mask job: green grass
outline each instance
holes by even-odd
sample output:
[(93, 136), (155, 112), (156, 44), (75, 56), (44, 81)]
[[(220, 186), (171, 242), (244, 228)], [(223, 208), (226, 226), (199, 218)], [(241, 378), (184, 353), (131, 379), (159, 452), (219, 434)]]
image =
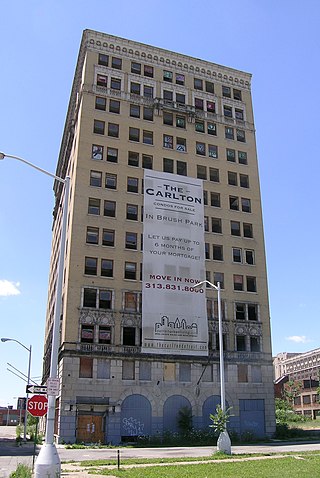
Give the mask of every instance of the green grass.
[(288, 477), (292, 478), (311, 477), (315, 478), (320, 476), (320, 454), (297, 454), (284, 458), (268, 458), (263, 460), (230, 462), (213, 462), (209, 464), (179, 465), (163, 466), (139, 467), (128, 469), (122, 469), (104, 470), (100, 469), (92, 470), (91, 473), (95, 473), (115, 476), (121, 478), (141, 478), (145, 477), (152, 478), (235, 478), (279, 478)]

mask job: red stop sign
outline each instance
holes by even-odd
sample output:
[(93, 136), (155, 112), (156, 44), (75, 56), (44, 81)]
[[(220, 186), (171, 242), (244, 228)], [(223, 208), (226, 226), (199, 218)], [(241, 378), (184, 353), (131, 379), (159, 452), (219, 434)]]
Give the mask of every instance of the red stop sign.
[(28, 400), (27, 409), (30, 414), (34, 416), (43, 416), (47, 413), (48, 403), (48, 398), (43, 395), (34, 395)]

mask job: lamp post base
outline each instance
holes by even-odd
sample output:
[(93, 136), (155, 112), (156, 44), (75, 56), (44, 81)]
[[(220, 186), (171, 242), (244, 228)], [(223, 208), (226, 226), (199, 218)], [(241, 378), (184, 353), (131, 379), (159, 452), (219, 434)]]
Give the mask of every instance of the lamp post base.
[(40, 452), (37, 458), (34, 471), (34, 478), (59, 478), (61, 475), (61, 464), (59, 456), (56, 448), (54, 444), (44, 444), (41, 448)]
[(223, 432), (221, 432), (218, 438), (217, 443), (217, 451), (222, 452), (226, 454), (231, 455), (231, 441), (228, 433), (226, 430)]

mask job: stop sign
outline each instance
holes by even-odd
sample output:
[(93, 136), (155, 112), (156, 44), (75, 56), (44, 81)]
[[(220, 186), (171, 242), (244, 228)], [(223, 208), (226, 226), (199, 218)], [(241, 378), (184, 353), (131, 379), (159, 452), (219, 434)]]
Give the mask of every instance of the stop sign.
[(48, 398), (42, 395), (34, 395), (28, 400), (27, 409), (30, 414), (38, 417), (43, 416), (47, 413), (48, 403)]

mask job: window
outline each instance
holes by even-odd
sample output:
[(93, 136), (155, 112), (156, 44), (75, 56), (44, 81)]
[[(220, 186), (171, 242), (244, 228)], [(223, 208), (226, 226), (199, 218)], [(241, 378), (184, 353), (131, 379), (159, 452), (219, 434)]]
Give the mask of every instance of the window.
[(220, 218), (213, 218), (215, 217), (211, 218), (211, 228), (213, 233), (222, 233), (222, 222)]
[(209, 81), (205, 81), (205, 89), (207, 93), (211, 93), (214, 94), (214, 83), (213, 83)]
[(151, 107), (143, 107), (143, 119), (147, 121), (153, 121), (153, 108)]
[(255, 251), (246, 249), (245, 252), (245, 263), (249, 265), (254, 265), (255, 263), (255, 259), (254, 252)]
[(176, 84), (180, 85), (184, 85), (185, 80), (185, 76), (182, 74), (177, 74), (176, 72)]
[(104, 135), (105, 133), (105, 122), (103, 121), (98, 120), (94, 120), (94, 127), (93, 132), (97, 134)]
[(164, 172), (173, 173), (174, 171), (174, 161), (172, 159), (164, 158), (163, 159), (163, 170)]
[(163, 135), (163, 146), (164, 148), (173, 149), (173, 136), (167, 135)]
[(169, 82), (172, 83), (173, 79), (173, 73), (170, 71), (164, 70), (163, 73), (163, 81)]
[(231, 88), (227, 86), (222, 86), (222, 96), (224, 97), (231, 98)]
[(243, 213), (244, 212), (250, 213), (251, 211), (251, 203), (250, 199), (245, 198), (241, 198), (241, 204)]
[(93, 376), (93, 359), (91, 358), (84, 357), (80, 357), (79, 370), (79, 378), (92, 378)]
[(105, 178), (105, 188), (112, 189), (116, 189), (117, 187), (117, 175), (110, 173), (106, 173)]
[(206, 260), (210, 259), (210, 245), (209, 243), (205, 243), (205, 259), (208, 259)]
[(139, 142), (140, 140), (140, 130), (137, 128), (129, 127), (129, 140), (132, 141)]
[(189, 363), (180, 363), (179, 366), (179, 382), (191, 382), (191, 364)]
[(141, 91), (141, 87), (140, 83), (132, 82), (130, 84), (130, 93), (136, 95), (140, 95)]
[(140, 118), (140, 106), (138, 105), (130, 104), (130, 117), (139, 118)]
[(137, 233), (131, 232), (126, 232), (125, 237), (125, 248), (137, 250)]
[(214, 285), (218, 286), (218, 283), (220, 283), (220, 286), (223, 290), (224, 288), (224, 273), (216, 272), (214, 272)]
[(205, 232), (209, 232), (209, 218), (208, 216), (204, 216), (204, 230)]
[(107, 147), (107, 161), (110, 162), (117, 163), (118, 161), (118, 149), (114, 148)]
[(198, 110), (203, 110), (204, 108), (204, 100), (199, 98), (195, 98), (195, 109)]
[(85, 269), (84, 273), (88, 275), (97, 275), (97, 258), (87, 257), (85, 257)]
[(114, 246), (115, 242), (115, 231), (113, 230), (107, 229), (103, 229), (102, 238), (102, 245), (107, 246)]
[(242, 142), (246, 142), (245, 133), (245, 131), (243, 130), (237, 129), (236, 132), (237, 137), (237, 141)]
[(99, 53), (98, 58), (98, 64), (104, 66), (108, 66), (108, 59), (109, 61), (108, 55), (103, 54)]
[(225, 117), (230, 117), (231, 119), (233, 115), (232, 111), (232, 107), (227, 105), (223, 105), (223, 112)]
[(154, 132), (150, 131), (143, 130), (143, 143), (146, 144), (153, 145), (153, 133)]
[(123, 345), (125, 345), (134, 346), (136, 343), (136, 328), (134, 327), (123, 327)]
[(149, 361), (140, 361), (139, 366), (139, 379), (141, 380), (150, 381), (151, 379), (151, 362)]
[(246, 152), (238, 151), (238, 161), (240, 164), (244, 164), (247, 165), (247, 154)]
[(92, 147), (92, 154), (91, 158), (95, 160), (102, 160), (103, 158), (103, 150), (104, 150), (103, 146), (93, 144)]
[(186, 140), (187, 139), (183, 138), (177, 137), (176, 140), (176, 150), (180, 152), (185, 152), (187, 151)]
[(101, 259), (101, 276), (106, 277), (113, 277), (113, 260), (105, 259)]
[(196, 142), (196, 154), (201, 155), (206, 155), (206, 147), (205, 143)]
[(256, 278), (254, 277), (248, 276), (246, 277), (247, 287), (247, 291), (250, 292), (255, 292), (257, 291), (256, 282)]
[(215, 135), (216, 137), (217, 133), (217, 128), (215, 123), (209, 123), (208, 121), (207, 126), (207, 133), (211, 135)]
[(246, 336), (242, 335), (237, 335), (236, 338), (236, 350), (239, 351), (246, 351)]
[(140, 153), (136, 152), (129, 151), (128, 154), (128, 165), (136, 167), (139, 167), (139, 154)]
[(218, 207), (222, 206), (221, 205), (220, 200), (220, 195), (219, 193), (211, 192), (210, 195), (210, 202), (211, 206)]
[(97, 86), (107, 87), (107, 76), (99, 74), (97, 76)]
[(153, 87), (148, 85), (144, 85), (143, 88), (143, 96), (146, 98), (153, 98), (154, 94), (153, 96)]
[(116, 100), (114, 100), (110, 99), (109, 106), (109, 112), (112, 113), (120, 114), (120, 101)]
[(197, 166), (197, 178), (205, 180), (207, 179), (207, 170), (206, 166), (198, 165)]
[(177, 171), (176, 171), (178, 175), (188, 176), (187, 175), (187, 163), (183, 161), (177, 161), (176, 165)]
[(121, 79), (111, 77), (111, 80), (110, 85), (111, 89), (118, 90), (120, 91), (121, 89)]
[(112, 68), (121, 70), (122, 68), (122, 60), (121, 58), (113, 57), (112, 58), (112, 62), (111, 64)]
[(225, 127), (225, 137), (226, 139), (230, 139), (234, 140), (234, 129), (231, 127)]
[(233, 262), (238, 263), (242, 263), (242, 249), (240, 248), (232, 248), (232, 258)]
[(153, 169), (153, 157), (148, 155), (142, 155), (142, 168), (147, 169)]
[(236, 221), (232, 221), (230, 222), (231, 228), (231, 235), (236, 236), (241, 236), (240, 226), (240, 222)]
[(102, 172), (96, 171), (91, 170), (90, 173), (90, 186), (101, 187), (102, 185)]
[(246, 318), (246, 309), (245, 304), (241, 303), (236, 303), (235, 306), (235, 316), (236, 320), (244, 321)]
[(144, 76), (153, 78), (154, 74), (154, 70), (152, 66), (146, 65), (144, 65)]
[(310, 395), (304, 395), (302, 398), (303, 404), (309, 404), (311, 403), (311, 399)]
[(138, 178), (130, 177), (128, 177), (127, 180), (127, 192), (139, 193), (138, 192)]
[(202, 121), (196, 120), (195, 123), (195, 131), (197, 132), (204, 133), (205, 131), (205, 125), (204, 121)]
[(240, 364), (236, 367), (238, 367), (238, 382), (241, 383), (247, 383), (248, 381), (248, 365), (242, 364)]
[(224, 246), (220, 245), (213, 244), (213, 257), (212, 255), (213, 260), (219, 261), (223, 261), (223, 247)]
[(86, 243), (91, 244), (98, 244), (99, 242), (99, 228), (91, 227), (87, 227), (86, 238)]
[(96, 215), (100, 215), (100, 199), (90, 198), (89, 197), (88, 206), (88, 214)]
[(248, 315), (248, 320), (258, 321), (258, 305), (256, 304), (249, 304), (247, 305)]
[(238, 275), (234, 274), (233, 277), (233, 286), (234, 290), (239, 291), (243, 291), (243, 275)]
[(135, 363), (134, 361), (124, 360), (122, 362), (122, 379), (125, 380), (134, 380), (135, 378)]
[(244, 188), (249, 188), (249, 177), (248, 175), (240, 174), (239, 176), (240, 182), (240, 186)]
[(252, 224), (243, 223), (243, 233), (244, 237), (251, 238), (253, 238), (253, 228)]
[(125, 270), (124, 277), (127, 279), (136, 280), (137, 270), (137, 264), (132, 262), (125, 262)]
[(94, 341), (94, 326), (92, 325), (82, 325), (81, 328), (81, 342), (84, 343), (93, 343)]
[(126, 311), (137, 312), (139, 309), (139, 293), (130, 291), (126, 291), (125, 293), (124, 291), (124, 308)]
[(241, 91), (237, 89), (233, 89), (233, 98), (240, 101), (242, 100), (242, 96)]
[(228, 149), (227, 147), (226, 152), (227, 161), (235, 162), (235, 150), (231, 149)]
[(170, 125), (172, 126), (173, 124), (173, 114), (168, 112), (163, 112), (163, 124)]
[(260, 352), (260, 342), (259, 337), (250, 337), (250, 351), (253, 352)]
[(95, 100), (95, 109), (101, 110), (105, 111), (106, 109), (106, 98), (100, 97), (96, 97)]
[(218, 147), (214, 145), (208, 145), (208, 153), (209, 157), (216, 159), (218, 158)]
[(111, 327), (109, 326), (99, 326), (99, 329), (98, 342), (104, 344), (110, 344), (111, 342)]
[(114, 201), (106, 200), (104, 202), (104, 216), (113, 217), (115, 217), (116, 213), (116, 204)]
[(234, 172), (232, 172), (228, 171), (228, 184), (230, 185), (237, 186), (237, 174)]
[(141, 74), (141, 64), (136, 62), (131, 62), (131, 73), (137, 74)]
[(186, 120), (184, 116), (181, 116), (177, 115), (176, 118), (176, 127), (185, 129), (186, 127)]
[(215, 182), (219, 182), (219, 169), (215, 168), (209, 168), (209, 177), (210, 181)]
[(172, 103), (173, 99), (173, 92), (168, 90), (164, 90), (163, 93), (164, 102), (165, 104)]
[(231, 210), (239, 210), (239, 197), (229, 196), (229, 206)]
[(203, 199), (204, 205), (208, 205), (208, 191), (204, 190), (203, 191)]
[(243, 109), (235, 108), (235, 117), (238, 121), (239, 120), (243, 121), (244, 119), (244, 111), (242, 110)]
[(194, 78), (194, 89), (199, 90), (203, 90), (203, 80), (196, 78)]
[(180, 104), (184, 105), (185, 103), (185, 94), (177, 93), (176, 94), (176, 101), (179, 105)]
[(130, 220), (134, 220), (137, 221), (138, 219), (138, 206), (136, 205), (131, 204), (127, 204), (126, 213), (126, 218)]
[(98, 303), (98, 308), (101, 309), (111, 309), (112, 307), (112, 292), (109, 290), (105, 290), (101, 289), (99, 290)]
[(108, 136), (113, 137), (119, 137), (119, 125), (117, 124), (112, 123), (108, 123)]
[(97, 306), (96, 302), (97, 298), (97, 290), (93, 288), (85, 288), (83, 292), (83, 307), (85, 307), (96, 308)]

